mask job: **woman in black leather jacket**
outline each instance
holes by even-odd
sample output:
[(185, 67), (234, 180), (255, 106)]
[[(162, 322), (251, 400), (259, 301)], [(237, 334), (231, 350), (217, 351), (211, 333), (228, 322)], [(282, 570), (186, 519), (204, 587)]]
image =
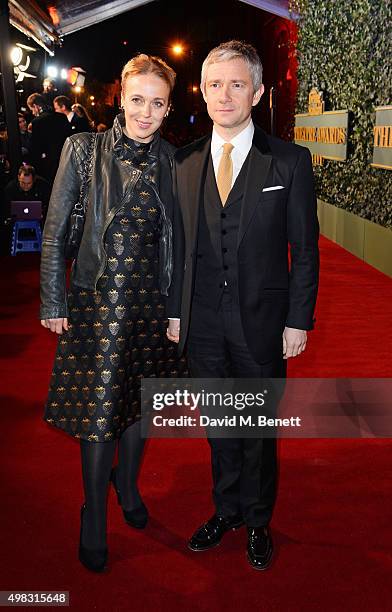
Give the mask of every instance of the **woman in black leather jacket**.
[[(106, 522), (106, 500), (109, 481), (113, 483), (127, 524), (140, 529), (148, 522), (148, 511), (140, 496), (136, 482), (144, 442), (140, 434), (140, 379), (149, 376), (180, 376), (184, 364), (175, 360), (175, 346), (166, 339), (164, 295), (168, 295), (172, 274), (172, 231), (173, 207), (171, 171), (174, 148), (160, 137), (159, 129), (168, 110), (176, 73), (160, 59), (142, 54), (127, 62), (122, 73), (122, 104), (124, 112), (116, 118), (112, 129), (98, 135), (85, 133), (70, 136), (65, 143), (53, 189), (44, 231), (41, 267), (41, 324), (60, 335), (44, 418), (48, 422), (80, 440), (85, 501), (81, 509), (81, 525), (79, 559), (90, 570), (103, 571), (107, 561)], [(69, 292), (65, 286), (66, 268), (64, 250), (69, 216), (80, 198), (81, 187), (86, 196), (87, 208), (82, 239), (72, 268)], [(113, 469), (112, 464), (118, 440), (118, 466)]]

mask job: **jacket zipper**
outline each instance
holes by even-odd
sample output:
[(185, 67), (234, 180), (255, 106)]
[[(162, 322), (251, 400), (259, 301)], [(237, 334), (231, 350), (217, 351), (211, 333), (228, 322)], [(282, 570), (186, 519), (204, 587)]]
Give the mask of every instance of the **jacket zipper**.
[[(164, 204), (161, 199), (159, 194), (155, 187), (152, 183), (148, 182), (148, 183), (153, 190), (157, 199), (157, 200), (160, 205), (166, 224), (167, 222), (167, 212)], [(169, 283), (168, 287), (165, 287), (166, 292), (167, 292), (168, 288), (170, 285), (170, 280)], [(167, 293), (165, 293), (163, 294), (167, 296)], [(167, 261), (166, 264), (167, 266)]]
[(116, 213), (120, 210), (127, 196), (132, 194), (134, 186), (142, 173), (140, 170), (132, 170), (132, 177), (130, 181), (129, 186), (126, 190), (125, 194), (120, 203), (117, 207), (111, 210), (107, 218), (103, 229), (101, 241), (101, 247), (104, 255), (103, 262), (96, 277), (94, 286), (96, 292), (97, 283), (104, 271), (107, 263), (107, 254), (104, 245), (104, 238), (107, 230)]

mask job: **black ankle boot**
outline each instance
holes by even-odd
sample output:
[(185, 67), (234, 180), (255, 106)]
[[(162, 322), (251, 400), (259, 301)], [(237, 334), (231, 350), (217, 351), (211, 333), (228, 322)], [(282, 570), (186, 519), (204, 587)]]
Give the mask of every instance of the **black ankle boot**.
[[(148, 521), (149, 515), (147, 508), (142, 501), (142, 504), (136, 508), (130, 511), (125, 510), (122, 508), (123, 515), (125, 520), (127, 524), (137, 529), (144, 529), (146, 526)], [(118, 504), (122, 506), (120, 493), (119, 489), (117, 485), (116, 476), (116, 470), (114, 467), (111, 472), (110, 479), (117, 495)]]
[(80, 532), (79, 555), (79, 560), (88, 570), (99, 573), (104, 571), (106, 568), (107, 559), (108, 555), (108, 548), (100, 549), (91, 549), (87, 548), (82, 545), (83, 521), (83, 517), (86, 507), (84, 503), (81, 508), (81, 525)]

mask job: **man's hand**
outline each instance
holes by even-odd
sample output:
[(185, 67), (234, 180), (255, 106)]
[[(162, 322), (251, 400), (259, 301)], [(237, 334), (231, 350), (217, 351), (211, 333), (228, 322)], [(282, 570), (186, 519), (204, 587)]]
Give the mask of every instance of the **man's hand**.
[(167, 336), (169, 340), (174, 342), (177, 343), (179, 342), (180, 324), (180, 320), (178, 319), (169, 319), (169, 323), (167, 331)]
[(53, 332), (54, 332), (60, 335), (63, 333), (63, 330), (67, 331), (68, 329), (68, 319), (66, 318), (55, 318), (53, 319), (47, 319), (41, 320), (41, 325)]
[(300, 355), (304, 351), (306, 347), (307, 337), (307, 333), (305, 330), (301, 330), (288, 327), (285, 327), (283, 334), (283, 358), (286, 359)]

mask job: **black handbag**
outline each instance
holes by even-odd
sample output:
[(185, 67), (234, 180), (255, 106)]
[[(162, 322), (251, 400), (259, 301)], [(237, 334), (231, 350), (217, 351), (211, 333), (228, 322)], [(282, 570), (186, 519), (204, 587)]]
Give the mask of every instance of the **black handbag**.
[(94, 151), (96, 139), (96, 134), (92, 132), (91, 138), (85, 160), (82, 164), (81, 173), (81, 183), (79, 199), (72, 210), (68, 222), (68, 227), (65, 242), (64, 252), (66, 259), (76, 259), (82, 238), (87, 209), (88, 195), (88, 183), (91, 178), (93, 169)]

